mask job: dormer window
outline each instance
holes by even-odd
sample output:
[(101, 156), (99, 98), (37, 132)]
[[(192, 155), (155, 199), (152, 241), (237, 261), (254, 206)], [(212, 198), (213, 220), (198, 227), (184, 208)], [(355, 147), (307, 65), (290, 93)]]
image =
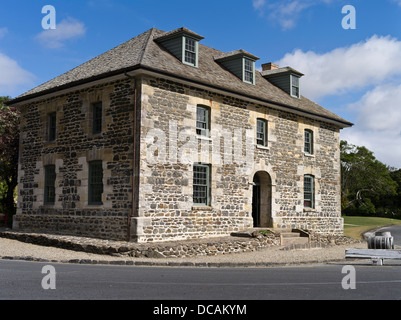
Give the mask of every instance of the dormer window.
[(199, 53), (199, 41), (205, 38), (185, 28), (181, 28), (166, 33), (163, 35), (155, 39), (156, 42), (160, 44), (179, 60), (183, 63), (191, 66), (198, 67)]
[(298, 98), (300, 97), (299, 82), (299, 77), (293, 74), (291, 76), (291, 95), (294, 97)]
[(195, 40), (188, 37), (184, 37), (185, 44), (184, 61), (186, 63), (195, 66), (197, 65), (197, 43)]
[(244, 58), (244, 81), (249, 83), (254, 84), (254, 69), (255, 69), (254, 65), (255, 65), (254, 61)]
[(215, 56), (215, 61), (220, 64), (244, 82), (251, 84), (255, 84), (255, 63), (259, 58), (243, 50), (238, 50), (231, 52), (222, 54), (216, 58)]
[(300, 98), (300, 79), (303, 75), (302, 73), (290, 67), (279, 68), (279, 66), (273, 63), (262, 64), (262, 71), (261, 75), (270, 82), (274, 85), (280, 88), (286, 92), (291, 96), (295, 98)]

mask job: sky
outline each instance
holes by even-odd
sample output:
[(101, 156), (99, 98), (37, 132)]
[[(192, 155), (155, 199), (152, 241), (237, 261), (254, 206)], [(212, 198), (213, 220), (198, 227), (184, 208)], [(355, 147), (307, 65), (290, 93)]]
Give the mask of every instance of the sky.
[[(44, 1), (20, 0), (8, 1), (0, 0), (0, 96), (17, 96), (81, 64), (154, 27), (166, 31), (185, 27), (205, 37), (203, 44), (225, 52), (243, 49), (261, 58), (256, 65), (259, 69), (262, 63), (273, 62), (283, 67), (290, 66), (305, 74), (301, 81), (301, 94), (355, 124), (341, 131), (341, 139), (373, 151), (377, 159), (391, 167), (401, 168), (401, 0), (205, 0), (201, 1), (161, 0), (138, 1), (134, 0), (50, 0)], [(49, 10), (41, 11), (48, 4), (55, 9), (55, 29), (43, 29), (49, 22)]]

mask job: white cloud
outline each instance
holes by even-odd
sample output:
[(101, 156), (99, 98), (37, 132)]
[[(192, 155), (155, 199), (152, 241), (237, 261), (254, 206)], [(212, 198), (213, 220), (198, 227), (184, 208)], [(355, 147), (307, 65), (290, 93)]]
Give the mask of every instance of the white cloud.
[(364, 146), (373, 151), (378, 159), (388, 165), (401, 168), (401, 86), (400, 82), (401, 76), (401, 41), (395, 38), (374, 35), (370, 38), (350, 46), (338, 48), (326, 53), (317, 53), (312, 51), (304, 52), (300, 50), (287, 54), (280, 60), (276, 62), (281, 66), (290, 66), (305, 74), (301, 81), (302, 94), (313, 100), (343, 95), (347, 93), (362, 93), (357, 102), (348, 105), (348, 111), (356, 115), (354, 120), (355, 126), (351, 128), (343, 130), (341, 138), (359, 146)]
[(35, 76), (29, 72), (25, 70), (14, 60), (4, 54), (0, 53), (0, 95), (13, 96), (20, 93), (28, 87), (32, 86), (35, 78)]
[(91, 0), (87, 2), (88, 6), (96, 8), (102, 7), (105, 8), (110, 8), (114, 7), (115, 3), (114, 4), (113, 0)]
[(328, 4), (334, 0), (282, 0), (278, 1), (268, 0), (252, 0), (253, 8), (257, 11), (263, 16), (267, 13), (267, 17), (269, 21), (277, 22), (281, 26), (283, 30), (288, 30), (294, 28), (300, 16), (301, 12), (305, 10), (310, 7), (323, 3)]
[(277, 4), (274, 9), (270, 15), (270, 19), (271, 18), (278, 21), (284, 30), (286, 30), (294, 28), (300, 13), (304, 10), (312, 5), (312, 2), (299, 0), (295, 0), (290, 2)]
[(255, 10), (262, 10), (264, 6), (266, 3), (266, 1), (264, 0), (253, 0), (253, 6)]
[(394, 38), (375, 35), (365, 41), (360, 42), (348, 47), (338, 48), (326, 53), (320, 54), (312, 51), (304, 52), (301, 50), (296, 50), (292, 53), (286, 54), (281, 60), (277, 62), (280, 66), (290, 66), (305, 74), (305, 76), (302, 80), (302, 86), (303, 94), (312, 100), (331, 95), (336, 95), (351, 92), (357, 89), (362, 89), (372, 85), (378, 85), (393, 76), (401, 75), (401, 42)]
[(374, 153), (374, 155), (378, 160), (387, 165), (396, 168), (401, 168), (401, 136), (399, 130), (397, 131), (380, 132), (372, 131), (360, 130), (357, 124), (356, 127), (345, 129), (341, 132), (341, 139), (358, 146), (364, 146)]
[(361, 127), (368, 130), (373, 130), (378, 132), (383, 131), (398, 131), (401, 137), (401, 85), (387, 84), (383, 84), (366, 93), (359, 101), (349, 106), (358, 112), (358, 122)]
[(344, 130), (342, 134), (342, 139), (346, 140), (356, 145), (364, 146), (373, 151), (378, 159), (386, 164), (394, 167), (401, 168), (401, 104), (401, 85), (389, 84), (382, 84), (367, 92), (358, 102), (350, 105), (351, 109), (357, 112), (357, 118), (356, 125), (352, 128)]
[(1, 28), (0, 29), (0, 39), (4, 37), (8, 32), (8, 29), (5, 27)]
[(65, 46), (65, 41), (73, 39), (82, 36), (86, 33), (86, 29), (84, 24), (72, 18), (68, 18), (56, 24), (56, 29), (52, 30), (52, 29), (42, 31), (42, 32), (35, 37), (43, 45), (48, 48), (59, 48)]
[(401, 0), (390, 0), (395, 3), (397, 3), (400, 7), (401, 5)]

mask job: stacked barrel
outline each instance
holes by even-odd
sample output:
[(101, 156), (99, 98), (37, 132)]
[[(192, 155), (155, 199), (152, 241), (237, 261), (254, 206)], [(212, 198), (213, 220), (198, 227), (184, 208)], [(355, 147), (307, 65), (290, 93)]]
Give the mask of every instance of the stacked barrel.
[(374, 236), (368, 238), (368, 248), (371, 249), (394, 249), (394, 239), (391, 235), (391, 232), (385, 231), (381, 231), (383, 232), (376, 232)]

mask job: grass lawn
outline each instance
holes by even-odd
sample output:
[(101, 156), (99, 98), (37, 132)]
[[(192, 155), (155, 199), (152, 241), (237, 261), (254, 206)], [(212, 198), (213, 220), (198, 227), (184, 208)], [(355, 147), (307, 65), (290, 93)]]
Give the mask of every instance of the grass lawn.
[(361, 239), (361, 234), (365, 232), (379, 227), (397, 224), (397, 225), (401, 225), (401, 220), (392, 219), (388, 218), (370, 217), (349, 216), (343, 216), (344, 220), (344, 235), (350, 237), (357, 239)]

